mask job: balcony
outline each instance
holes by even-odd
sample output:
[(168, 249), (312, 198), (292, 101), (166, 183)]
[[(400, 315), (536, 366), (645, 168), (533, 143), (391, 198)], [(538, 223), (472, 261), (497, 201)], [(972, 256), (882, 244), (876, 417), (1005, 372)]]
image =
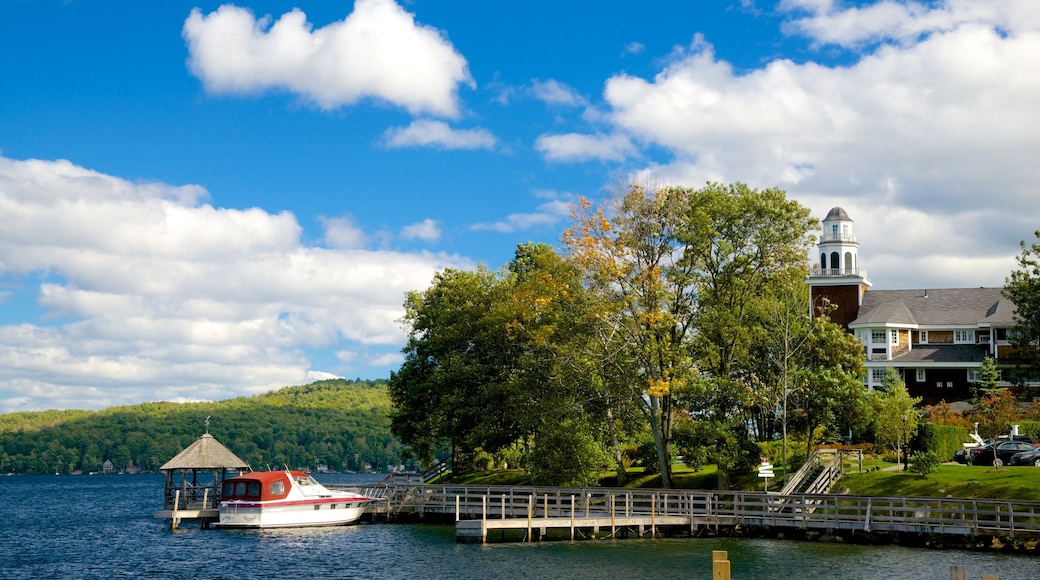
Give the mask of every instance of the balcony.
[(819, 243), (836, 242), (858, 244), (856, 241), (855, 236), (851, 234), (822, 234), (819, 239)]
[(857, 268), (823, 268), (815, 267), (811, 269), (810, 277), (815, 278), (835, 278), (846, 277), (867, 278), (867, 273), (865, 269)]

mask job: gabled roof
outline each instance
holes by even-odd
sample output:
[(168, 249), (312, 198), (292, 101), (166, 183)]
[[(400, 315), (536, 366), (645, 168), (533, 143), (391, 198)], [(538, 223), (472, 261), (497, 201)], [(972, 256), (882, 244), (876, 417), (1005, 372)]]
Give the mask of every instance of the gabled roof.
[(224, 468), (228, 469), (247, 468), (247, 464), (231, 452), (208, 433), (206, 433), (188, 447), (183, 450), (172, 459), (163, 465), (159, 470), (194, 469), (217, 469)]
[(849, 326), (873, 326), (887, 324), (902, 326), (910, 325), (927, 326), (987, 325), (1009, 327), (1014, 325), (1015, 305), (1002, 295), (1002, 288), (980, 288), (909, 290), (870, 290), (864, 293), (858, 316)]

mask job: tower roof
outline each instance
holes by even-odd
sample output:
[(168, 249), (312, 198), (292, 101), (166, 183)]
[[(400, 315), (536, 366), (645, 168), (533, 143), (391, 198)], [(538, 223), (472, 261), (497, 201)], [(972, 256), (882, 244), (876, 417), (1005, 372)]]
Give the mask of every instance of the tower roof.
[(844, 209), (840, 207), (833, 207), (824, 219), (824, 221), (834, 221), (836, 220), (853, 222)]
[(247, 464), (231, 452), (207, 432), (161, 467), (163, 471), (180, 469), (247, 468)]

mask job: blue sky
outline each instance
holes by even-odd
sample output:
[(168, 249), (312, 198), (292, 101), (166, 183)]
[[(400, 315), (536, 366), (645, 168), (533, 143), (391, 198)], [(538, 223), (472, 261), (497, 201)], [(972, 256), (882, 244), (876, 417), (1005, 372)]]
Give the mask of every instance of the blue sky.
[(425, 287), (439, 268), (502, 267), (517, 244), (532, 240), (558, 245), (571, 205), (580, 195), (603, 203), (617, 183), (639, 182), (699, 186), (709, 180), (781, 187), (820, 217), (842, 205), (855, 221), (861, 261), (877, 288), (1000, 286), (1013, 267), (1020, 240), (1031, 240), (1040, 223), (1040, 106), (1040, 14), (1032, 0), (838, 2), (818, 0), (683, 2), (451, 2), (372, 0), (349, 2), (152, 3), (6, 0), (0, 24), (0, 411), (101, 407), (156, 400), (215, 400), (333, 376), (382, 378), (399, 365), (405, 333), (399, 322), (405, 292)]

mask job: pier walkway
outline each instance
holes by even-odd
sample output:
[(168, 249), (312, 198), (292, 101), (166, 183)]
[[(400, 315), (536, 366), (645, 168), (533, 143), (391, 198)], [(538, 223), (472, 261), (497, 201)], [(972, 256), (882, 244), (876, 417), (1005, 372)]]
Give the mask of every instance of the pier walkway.
[(571, 539), (624, 535), (691, 535), (757, 527), (783, 531), (814, 531), (820, 533), (900, 533), (1020, 539), (1040, 538), (1040, 502), (1017, 502), (978, 499), (877, 497), (824, 494), (788, 494), (735, 491), (653, 490), (589, 488), (554, 488), (519, 486), (468, 486), (410, 484), (394, 486), (351, 488), (383, 499), (369, 507), (369, 519), (411, 519), (455, 522), (457, 540), (487, 542), (489, 532), (496, 531), (503, 540), (509, 530), (526, 542), (545, 536), (552, 530)]

